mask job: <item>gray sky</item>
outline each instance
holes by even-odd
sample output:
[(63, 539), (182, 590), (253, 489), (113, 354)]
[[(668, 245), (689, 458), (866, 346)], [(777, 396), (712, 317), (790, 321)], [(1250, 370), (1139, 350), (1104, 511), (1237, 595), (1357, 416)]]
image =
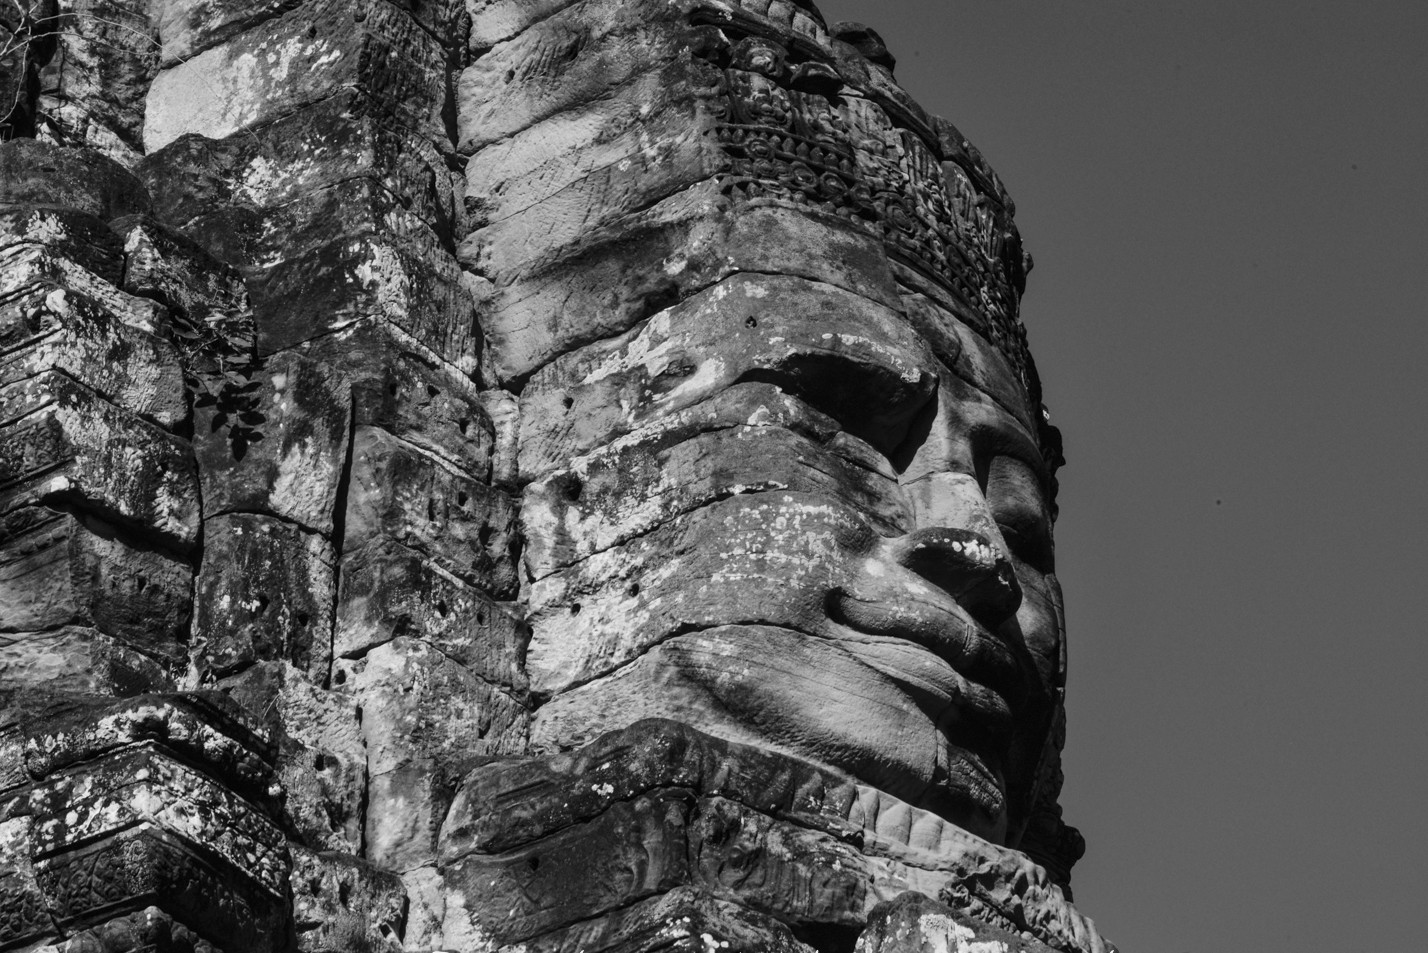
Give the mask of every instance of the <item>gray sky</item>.
[(879, 29), (899, 59), (898, 78), (927, 107), (948, 117), (983, 150), (1017, 201), (1019, 227), (1036, 261), (1023, 311), (1053, 414), (1068, 441), (1057, 542), (1071, 637), (1070, 720), (1063, 805), (1091, 846), (1073, 878), (1078, 903), (1126, 953), (1297, 953), (1424, 949), (1421, 908), (1428, 888), (1428, 690), (1428, 506), (1425, 501), (1428, 340), (1428, 4), (1409, 2), (1060, 0), (819, 0), (828, 20), (859, 19)]

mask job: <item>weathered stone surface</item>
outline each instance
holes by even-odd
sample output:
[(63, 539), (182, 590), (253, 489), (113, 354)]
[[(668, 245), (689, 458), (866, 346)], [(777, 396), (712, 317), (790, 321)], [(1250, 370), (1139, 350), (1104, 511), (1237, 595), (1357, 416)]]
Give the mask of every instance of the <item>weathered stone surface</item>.
[(185, 549), (192, 544), (197, 531), (197, 482), (187, 443), (119, 408), (67, 376), (52, 371), (0, 388), (0, 511), (49, 502), (70, 503), (161, 539), (165, 544)]
[(10, 384), (54, 370), (76, 380), (107, 401), (167, 428), (173, 428), (188, 415), (179, 356), (172, 344), (141, 328), (132, 326), (100, 302), (76, 291), (41, 285), (0, 304), (0, 342), (11, 347), (0, 358), (0, 385)]
[(533, 24), (526, 30), (486, 52), (462, 73), (457, 88), (461, 151), (475, 151), (561, 111), (603, 98), (605, 94), (641, 73), (652, 72), (677, 59), (688, 69), (694, 66), (686, 54), (692, 37), (678, 6), (654, 0), (615, 3), (610, 0), (584, 0)]
[(313, 849), (360, 854), (366, 775), (366, 755), (360, 729), (360, 712), (350, 697), (325, 690), (311, 681), (306, 673), (286, 662), (261, 662), (224, 681), (224, 690), (253, 714), (271, 725), (279, 740), (276, 762), (277, 779), (281, 789), (281, 814), (293, 838)]
[(400, 878), (343, 853), (327, 852), (319, 853), (298, 849), (293, 852), (292, 888), (294, 899), (293, 917), (298, 936), (297, 949), (306, 953), (345, 953), (352, 950), (397, 953), (401, 950), (407, 898)]
[(825, 24), (811, 0), (160, 0), (85, 0), (75, 9), (24, 1), (0, 20), (25, 46), (1, 57), (2, 136), (64, 141), (0, 144), (0, 948), (46, 945), (72, 953), (461, 950), (518, 953), (919, 950), (1106, 952), (1063, 888), (1081, 842), (1058, 808), (1064, 735), (1065, 640), (1051, 533), (1060, 439), (1047, 420), (1018, 308), (1028, 269), (1009, 196), (974, 146), (896, 85), (893, 55), (869, 27)]
[(37, 632), (72, 625), (94, 627), (122, 644), (171, 664), (183, 657), (192, 597), (192, 567), (186, 560), (115, 532), (115, 528), (83, 513), (65, 513), (42, 508), (24, 508), (0, 517), (0, 632)]
[(247, 309), (246, 292), (241, 278), (233, 269), (223, 265), (190, 239), (146, 216), (127, 216), (111, 222), (111, 229), (122, 238), (125, 268), (122, 286), (128, 293), (162, 302), (171, 310), (196, 320), (213, 311), (239, 311)]
[[(670, 70), (641, 74), (607, 96), (558, 113), (504, 139), (485, 145), (466, 167), (464, 199), (473, 227), (512, 226), (507, 232), (487, 231), (475, 242), (495, 246), (503, 234), (529, 248), (536, 242), (552, 245), (571, 240), (571, 229), (589, 228), (612, 216), (648, 206), (725, 168), (722, 154), (712, 140), (713, 123), (706, 97), (686, 81), (692, 77)], [(567, 230), (557, 239), (544, 231), (543, 224)], [(520, 254), (499, 250), (509, 258), (519, 260)]]
[(857, 953), (1050, 953), (1051, 948), (1042, 943), (1005, 930), (979, 923), (956, 909), (913, 892), (909, 892), (871, 911), (867, 928), (858, 938)]
[(17, 138), (0, 144), (0, 205), (70, 209), (107, 221), (118, 217), (148, 211), (149, 195), (137, 177), (100, 152), (84, 148), (69, 148), (26, 138)]
[[(355, 425), (380, 428), (482, 482), (491, 481), (496, 437), (491, 417), (472, 381), (450, 366), (425, 359), (367, 323), (350, 334), (350, 349), (345, 352), (348, 364), (358, 364), (357, 357), (383, 345), (390, 352), (387, 362), (374, 373), (354, 383), (353, 393)], [(331, 342), (326, 342), (328, 352), (335, 350)]]
[(280, 902), (264, 890), (235, 880), (228, 870), (211, 861), (191, 845), (151, 825), (139, 825), (109, 838), (36, 862), (37, 880), (51, 902), (50, 912), (61, 931), (69, 932), (97, 919), (155, 907), (187, 925), (210, 942), (266, 953), (282, 949), (284, 919)]
[(144, 131), (144, 147), (151, 153), (189, 132), (219, 139), (282, 116), (347, 88), (362, 87), (385, 107), (424, 128), (436, 121), (443, 103), (444, 55), (440, 44), (406, 13), (381, 0), (314, 0), (160, 73), (148, 90)]
[(339, 659), (334, 666), (333, 685), (350, 694), (363, 708), (362, 730), (368, 754), (367, 857), (386, 870), (405, 871), (430, 863), (435, 853), (437, 832), (460, 777), (479, 761), (524, 751), (528, 714), (524, 706), (431, 646), (409, 638), (397, 638), (355, 660)]
[(413, 245), (405, 236), (340, 236), (306, 253), (264, 269), (250, 278), (252, 301), (258, 321), (260, 353), (270, 354), (349, 326), (362, 318), (377, 317), (441, 356), (466, 373), (475, 372), (484, 343), (475, 320), (475, 303), (460, 279), (459, 269), (449, 257), (432, 255), (433, 241)]
[(400, 636), (423, 641), (487, 681), (508, 687), (520, 696), (526, 688), (524, 654), (528, 635), (518, 605), (499, 602), (481, 590), (461, 581), (415, 551), (391, 541), (378, 541), (361, 549), (344, 553), (334, 635), (334, 655), (357, 657)]
[(507, 494), (452, 469), (385, 431), (363, 426), (354, 434), (353, 465), (345, 519), (345, 545), (352, 551), (379, 540), (390, 540), (431, 560), (442, 570), (499, 598), (515, 595), (516, 505)]
[(87, 268), (88, 258), (77, 256), (80, 263), (50, 249), (40, 242), (25, 242), (0, 249), (0, 300), (11, 304), (30, 294), (41, 301), (56, 289), (96, 302), (123, 324), (152, 333), (161, 333), (168, 327), (166, 308), (154, 301), (129, 295)]
[(794, 931), (782, 921), (739, 904), (711, 896), (707, 891), (689, 887), (678, 887), (668, 893), (636, 903), (630, 907), (531, 940), (526, 944), (530, 950), (570, 953), (580, 950), (631, 953), (638, 951), (668, 950), (707, 953), (712, 949), (753, 950), (769, 953), (810, 953), (817, 948), (795, 939)]
[(349, 450), (351, 399), (349, 382), (343, 373), (295, 354), (279, 354), (256, 366), (252, 379), (256, 384), (248, 411), (259, 419), (247, 429), (241, 456), (237, 453), (232, 427), (243, 426), (242, 417), (217, 423), (218, 406), (201, 407), (196, 414), (194, 447), (203, 489), (204, 514), (208, 520), (228, 512), (264, 513), (295, 523), (311, 531), (330, 535), (334, 528), (339, 484), (343, 478)]
[[(221, 239), (216, 227), (205, 227), (205, 219), (233, 221), (234, 209), (255, 211), (273, 208), (349, 179), (364, 178), (376, 182), (408, 205), (409, 211), (431, 227), (441, 232), (460, 215), (451, 176), (433, 144), (378, 108), (362, 89), (346, 89), (259, 128), (220, 141), (190, 133), (146, 157), (136, 171), (155, 195), (154, 214), (163, 221), (190, 234)], [(184, 189), (163, 190), (161, 183), (183, 181)]]
[(330, 664), (332, 607), (334, 599), (334, 557), (330, 542), (320, 535), (267, 516), (232, 513), (206, 521), (204, 558), (195, 585), (195, 613), (193, 623), (192, 664), (198, 672), (224, 676), (266, 659), (285, 661), (309, 673), (324, 673)]
[(781, 426), (753, 426), (730, 420), (723, 428), (680, 439), (681, 434), (656, 427), (650, 435), (638, 431), (609, 448), (579, 460), (574, 468), (528, 486), (523, 503), (526, 572), (538, 580), (575, 562), (645, 534), (681, 515), (730, 497), (781, 491), (827, 497), (866, 511), (871, 523), (890, 536), (911, 529), (912, 508), (885, 462), (881, 473), (865, 464), (880, 461), (871, 449), (851, 460)]
[(49, 691), (123, 696), (173, 690), (176, 686), (175, 671), (94, 628), (64, 626), (57, 629), (34, 632), (0, 632), (0, 692), (42, 685)]
[[(469, 776), (442, 832), (443, 871), (470, 921), (508, 943), (607, 915), (621, 898), (652, 897), (686, 884), (773, 915), (826, 943), (840, 930), (848, 947), (870, 911), (907, 890), (958, 897), (961, 908), (986, 923), (1031, 933), (1058, 950), (1106, 950), (1088, 922), (1068, 905), (1060, 891), (1020, 855), (977, 838), (937, 817), (823, 768), (762, 749), (719, 741), (674, 722), (645, 722), (568, 755), (481, 767)], [(579, 882), (562, 879), (596, 866), (607, 875)], [(656, 822), (665, 826), (663, 837), (651, 833)]]
[(697, 185), (649, 209), (622, 216), (568, 244), (512, 264), (508, 275), (499, 262), (483, 263), (482, 256), (491, 250), (472, 241), (461, 250), (468, 267), (484, 270), (497, 283), (487, 306), (493, 311), (487, 329), (495, 372), (501, 379), (522, 379), (555, 357), (582, 344), (623, 332), (652, 315), (738, 271), (781, 273), (827, 283), (891, 304), (898, 302), (887, 265), (870, 238), (840, 222), (769, 208), (732, 216), (716, 184)]
[[(915, 413), (927, 403), (935, 386), (935, 362), (896, 312), (832, 286), (796, 278), (738, 275), (658, 315), (628, 334), (574, 352), (543, 369), (522, 394), (522, 472), (538, 475), (557, 462), (586, 452), (665, 415), (686, 409), (741, 381), (769, 381), (836, 419), (851, 433), (871, 440), (885, 453), (898, 447)], [(854, 399), (853, 383), (879, 396), (877, 401)]]
[(0, 248), (10, 248), (17, 245), (42, 245), (58, 256), (110, 283), (117, 284), (121, 279), (125, 264), (122, 246), (105, 221), (90, 213), (62, 207), (25, 207), (21, 205), (10, 207), (0, 213)]

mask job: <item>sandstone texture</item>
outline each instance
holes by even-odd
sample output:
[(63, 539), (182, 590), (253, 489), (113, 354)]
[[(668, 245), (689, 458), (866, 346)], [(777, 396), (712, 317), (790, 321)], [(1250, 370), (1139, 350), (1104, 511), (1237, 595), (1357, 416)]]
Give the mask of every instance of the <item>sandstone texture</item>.
[(1113, 949), (1070, 901), (1070, 872), (1084, 845), (1060, 812), (1066, 646), (1052, 535), (1061, 438), (1048, 419), (1018, 309), (1029, 267), (1006, 189), (974, 145), (897, 86), (894, 57), (870, 26), (827, 23), (809, 0), (18, 0), (0, 11), (0, 951), (243, 953), (771, 951), (775, 953), (1104, 953)]

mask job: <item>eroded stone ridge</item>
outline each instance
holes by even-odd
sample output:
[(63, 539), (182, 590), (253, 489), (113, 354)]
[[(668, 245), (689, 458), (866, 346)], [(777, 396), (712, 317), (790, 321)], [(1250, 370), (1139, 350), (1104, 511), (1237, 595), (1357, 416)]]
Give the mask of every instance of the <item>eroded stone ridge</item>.
[(896, 85), (893, 56), (869, 27), (828, 23), (806, 0), (84, 0), (23, 0), (0, 11), (0, 950), (131, 951), (974, 951), (1111, 950), (1068, 900), (1081, 838), (1059, 818), (1065, 646), (1051, 532), (1060, 441), (1047, 419), (1018, 308), (1028, 268), (1006, 190), (976, 148)]

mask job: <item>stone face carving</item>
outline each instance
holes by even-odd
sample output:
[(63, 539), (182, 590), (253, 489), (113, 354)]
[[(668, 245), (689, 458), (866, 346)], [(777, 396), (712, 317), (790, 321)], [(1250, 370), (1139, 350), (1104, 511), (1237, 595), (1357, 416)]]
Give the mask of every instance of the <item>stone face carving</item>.
[(0, 950), (868, 950), (1109, 950), (1069, 901), (1069, 871), (1082, 846), (1057, 807), (1064, 726), (1064, 631), (1051, 536), (1060, 441), (1047, 419), (1017, 308), (1028, 268), (1009, 197), (984, 159), (950, 124), (924, 113), (893, 81), (893, 55), (867, 26), (826, 23), (811, 3), (782, 0), (473, 0), (416, 4), (347, 0), (268, 3), (111, 0), (89, 5), (18, 4), (0, 22), (0, 517)]

